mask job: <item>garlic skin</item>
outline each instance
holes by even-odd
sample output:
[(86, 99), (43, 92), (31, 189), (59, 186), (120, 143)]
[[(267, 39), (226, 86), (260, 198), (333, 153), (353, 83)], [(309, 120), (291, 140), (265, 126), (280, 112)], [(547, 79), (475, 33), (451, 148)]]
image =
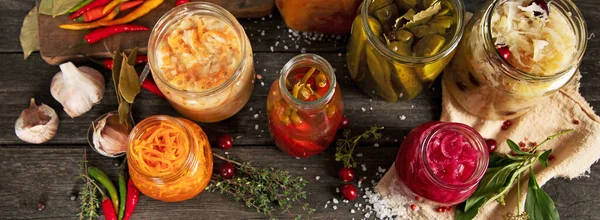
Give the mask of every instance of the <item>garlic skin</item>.
[(120, 123), (118, 113), (110, 112), (102, 117), (96, 122), (92, 124), (93, 128), (92, 143), (94, 149), (101, 154), (105, 156), (111, 157), (115, 157), (125, 152), (128, 146), (129, 142), (129, 134), (132, 129), (132, 127), (125, 123)]
[(57, 132), (59, 121), (57, 114), (52, 108), (44, 104), (36, 105), (33, 97), (30, 102), (30, 107), (22, 111), (15, 124), (15, 134), (22, 140), (29, 143), (38, 144), (43, 143), (53, 138)]
[(90, 110), (94, 104), (98, 103), (102, 99), (104, 91), (104, 79), (101, 73), (90, 67), (85, 66), (77, 67), (72, 62), (68, 62), (60, 65), (61, 72), (59, 72), (54, 76), (50, 87), (52, 96), (62, 105), (66, 113), (72, 118), (77, 117)]

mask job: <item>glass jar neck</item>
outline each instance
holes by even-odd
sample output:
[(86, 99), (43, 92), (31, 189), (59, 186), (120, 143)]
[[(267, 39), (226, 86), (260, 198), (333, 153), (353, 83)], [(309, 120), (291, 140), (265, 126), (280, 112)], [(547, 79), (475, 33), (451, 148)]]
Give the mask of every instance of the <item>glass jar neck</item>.
[(421, 64), (434, 62), (447, 56), (453, 52), (458, 45), (463, 35), (464, 27), (464, 22), (465, 8), (462, 0), (443, 0), (448, 3), (455, 14), (456, 19), (455, 30), (451, 39), (441, 51), (433, 56), (427, 57), (418, 57), (401, 55), (390, 50), (385, 43), (380, 40), (380, 36), (377, 36), (371, 29), (369, 23), (369, 9), (376, 0), (364, 0), (363, 5), (359, 10), (359, 15), (362, 20), (362, 29), (366, 36), (368, 43), (379, 53), (388, 59), (401, 63), (408, 64)]
[[(307, 53), (309, 54), (302, 54), (294, 57), (284, 65), (284, 67), (280, 70), (279, 87), (280, 93), (284, 100), (298, 110), (313, 110), (320, 109), (328, 103), (333, 98), (336, 86), (337, 86), (335, 73), (329, 62), (319, 55)], [(314, 101), (307, 102), (294, 97), (287, 88), (286, 83), (290, 73), (299, 68), (311, 68), (314, 67), (325, 74), (330, 84), (328, 91), (320, 98)]]
[[(575, 71), (582, 59), (586, 49), (588, 40), (587, 29), (585, 21), (580, 11), (572, 1), (568, 0), (553, 0), (548, 6), (550, 13), (558, 13), (566, 19), (576, 37), (577, 42), (577, 51), (571, 62), (571, 65), (567, 65), (564, 69), (559, 71), (555, 74), (548, 76), (539, 76), (528, 72), (522, 71), (503, 59), (501, 55), (496, 48), (492, 35), (492, 18), (495, 11), (507, 0), (490, 0), (491, 2), (485, 10), (480, 24), (480, 39), (484, 40), (482, 41), (486, 55), (491, 62), (497, 63), (502, 73), (518, 80), (524, 80), (536, 82), (550, 81), (558, 79), (566, 75), (571, 75)], [(570, 79), (569, 76), (566, 80)]]
[[(234, 83), (240, 76), (246, 66), (246, 62), (249, 62), (246, 55), (250, 46), (244, 29), (230, 12), (223, 8), (215, 4), (207, 2), (191, 2), (186, 4), (173, 8), (160, 18), (153, 28), (150, 35), (148, 45), (148, 65), (150, 65), (152, 72), (160, 81), (174, 91), (196, 94), (202, 96), (208, 96), (219, 93)], [(192, 15), (197, 15), (210, 16), (221, 20), (231, 27), (233, 31), (236, 35), (241, 49), (240, 61), (236, 64), (235, 72), (226, 80), (218, 86), (206, 90), (196, 91), (191, 91), (183, 90), (172, 85), (165, 79), (156, 60), (160, 58), (156, 54), (160, 42), (177, 22), (181, 21), (181, 19)]]
[[(487, 145), (479, 133), (472, 128), (464, 124), (458, 123), (446, 123), (442, 122), (434, 125), (423, 133), (420, 138), (421, 138), (419, 149), (419, 162), (425, 169), (425, 177), (438, 187), (448, 190), (463, 190), (474, 187), (476, 186), (478, 182), (484, 174), (487, 168), (489, 160)], [(464, 137), (475, 150), (482, 154), (477, 160), (477, 164), (475, 169), (469, 178), (461, 184), (450, 184), (446, 183), (435, 175), (428, 162), (428, 148), (430, 145), (431, 141), (436, 135), (446, 131), (455, 132)]]
[(138, 123), (131, 132), (129, 136), (129, 141), (128, 152), (131, 152), (135, 141), (144, 135), (150, 135), (145, 133), (150, 127), (162, 124), (167, 124), (185, 132), (184, 136), (189, 144), (189, 150), (184, 163), (180, 167), (174, 168), (178, 171), (159, 175), (151, 174), (140, 168), (140, 161), (135, 160), (132, 153), (127, 153), (127, 159), (132, 169), (138, 174), (144, 178), (155, 182), (164, 183), (177, 180), (184, 175), (186, 170), (192, 167), (196, 163), (197, 159), (195, 156), (195, 150), (197, 144), (190, 132), (193, 128), (189, 128), (185, 123), (183, 123), (177, 118), (165, 115), (156, 115), (147, 118)]

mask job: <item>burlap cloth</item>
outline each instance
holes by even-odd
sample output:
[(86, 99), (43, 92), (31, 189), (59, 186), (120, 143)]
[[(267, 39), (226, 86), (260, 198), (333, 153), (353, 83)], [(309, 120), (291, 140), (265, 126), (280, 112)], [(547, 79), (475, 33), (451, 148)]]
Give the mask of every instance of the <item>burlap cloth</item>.
[[(500, 129), (504, 121), (483, 120), (471, 115), (461, 108), (443, 86), (442, 113), (440, 121), (459, 122), (470, 125), (480, 132), (484, 138), (493, 138), (498, 141), (498, 153), (506, 153), (510, 151), (505, 141), (508, 137), (518, 143), (527, 140), (531, 142), (535, 141), (539, 143), (551, 135), (567, 129), (574, 129), (575, 131), (548, 142), (540, 148), (545, 149), (552, 148), (555, 159), (551, 160), (548, 167), (544, 168), (536, 162), (534, 167), (537, 180), (540, 186), (553, 178), (559, 177), (571, 179), (585, 176), (593, 163), (600, 159), (600, 119), (595, 113), (579, 92), (579, 73), (567, 86), (520, 118), (511, 120), (512, 124), (509, 129), (504, 131)], [(510, 212), (516, 213), (517, 205), (516, 187), (513, 187), (505, 199), (507, 204), (503, 206), (496, 202), (491, 202), (480, 210), (477, 219), (502, 219), (503, 215)], [(436, 206), (413, 201), (412, 198), (407, 198), (410, 202), (401, 205), (408, 207), (413, 203), (419, 207), (417, 211), (408, 211), (404, 218), (411, 219), (453, 219), (453, 211), (441, 214), (435, 211)], [(375, 187), (376, 192), (389, 199), (399, 196), (407, 196), (397, 190), (393, 190), (397, 184), (394, 164)], [(523, 175), (521, 179), (521, 211), (523, 209), (527, 192), (526, 188), (528, 175)]]

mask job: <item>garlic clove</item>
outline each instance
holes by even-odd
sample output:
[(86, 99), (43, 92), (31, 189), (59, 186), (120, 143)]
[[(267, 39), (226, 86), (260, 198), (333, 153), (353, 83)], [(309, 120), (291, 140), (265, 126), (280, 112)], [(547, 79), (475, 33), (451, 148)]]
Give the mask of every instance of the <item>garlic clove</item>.
[(51, 139), (55, 136), (58, 127), (59, 121), (57, 114), (52, 108), (44, 104), (36, 105), (33, 97), (30, 102), (30, 107), (22, 111), (15, 124), (15, 132), (18, 137), (25, 142), (37, 144), (43, 143)]
[(120, 123), (118, 113), (110, 112), (105, 115), (101, 117), (98, 121), (93, 123), (92, 146), (96, 151), (105, 156), (112, 157), (118, 156), (126, 151), (129, 141), (128, 137), (130, 132), (133, 128), (126, 123)]
[(77, 67), (72, 63), (68, 62), (60, 65), (61, 72), (59, 72), (53, 77), (51, 85), (51, 94), (63, 107), (66, 113), (72, 118), (77, 117), (90, 110), (94, 104), (99, 103), (103, 96), (105, 86), (104, 85), (104, 79), (101, 73), (90, 67), (85, 66)]

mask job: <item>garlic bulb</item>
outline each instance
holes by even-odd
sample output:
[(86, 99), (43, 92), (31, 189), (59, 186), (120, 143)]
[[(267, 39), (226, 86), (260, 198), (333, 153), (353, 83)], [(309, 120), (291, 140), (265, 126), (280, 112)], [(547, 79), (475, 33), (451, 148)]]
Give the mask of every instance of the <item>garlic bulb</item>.
[(53, 77), (51, 85), (51, 94), (63, 107), (66, 113), (71, 117), (77, 117), (90, 110), (93, 105), (97, 103), (102, 99), (104, 91), (104, 79), (101, 73), (91, 67), (83, 66), (77, 68), (73, 63), (69, 62), (60, 65), (61, 72), (59, 72)]
[(92, 124), (93, 128), (92, 143), (94, 148), (101, 154), (105, 156), (114, 157), (126, 151), (128, 144), (128, 138), (129, 134), (132, 129), (127, 123), (120, 123), (118, 113), (114, 112), (110, 112), (103, 116), (96, 122)]
[(57, 114), (52, 108), (44, 104), (36, 105), (33, 97), (30, 102), (30, 107), (22, 111), (15, 124), (15, 133), (20, 139), (26, 142), (37, 144), (43, 143), (53, 138), (56, 133), (58, 127), (59, 121)]

